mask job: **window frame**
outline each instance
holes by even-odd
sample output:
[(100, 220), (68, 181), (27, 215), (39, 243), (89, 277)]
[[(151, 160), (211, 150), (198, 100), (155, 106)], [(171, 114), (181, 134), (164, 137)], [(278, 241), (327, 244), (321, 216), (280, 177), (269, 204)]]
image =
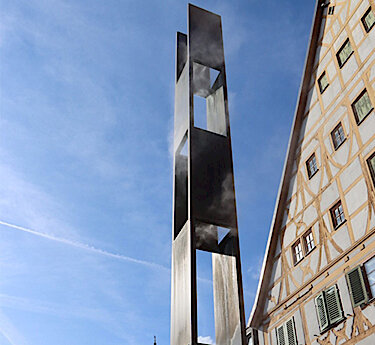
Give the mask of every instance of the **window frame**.
[[(304, 259), (305, 255), (304, 254), (303, 246), (300, 236), (292, 245), (292, 255), (294, 266), (295, 266)], [(298, 261), (295, 249), (299, 244), (301, 247), (301, 251), (299, 252), (303, 255), (302, 256)]]
[[(337, 284), (335, 284), (327, 288), (317, 295), (314, 299), (315, 308), (319, 326), (320, 332), (322, 334), (328, 330), (334, 327), (340, 323), (345, 319), (344, 312), (339, 291)], [(333, 291), (335, 306), (337, 309), (332, 311), (332, 304), (328, 304), (327, 300), (328, 296), (330, 299)], [(335, 318), (331, 318), (331, 313), (337, 311), (340, 315)], [(321, 316), (325, 317), (325, 322), (322, 324)], [(317, 302), (318, 299), (321, 299), (322, 303), (319, 305)], [(321, 312), (324, 314), (319, 314)], [(327, 295), (330, 294), (330, 296)]]
[(329, 15), (333, 15), (335, 10), (335, 6), (329, 6), (328, 9), (327, 14)]
[[(296, 326), (295, 325), (294, 315), (292, 317), (288, 319), (280, 325), (276, 327), (275, 326), (275, 331), (276, 335), (277, 345), (297, 345), (298, 343)], [(280, 329), (282, 330), (283, 340), (284, 340), (283, 344), (280, 343), (280, 340), (279, 335)], [(288, 330), (288, 324), (292, 326), (291, 331), (292, 329), (292, 333), (289, 332), (290, 328)], [(290, 335), (293, 340), (290, 343)]]
[[(303, 245), (305, 254), (304, 257), (305, 257), (311, 253), (316, 247), (314, 234), (313, 233), (312, 228), (309, 228), (302, 236), (303, 241)], [(306, 238), (311, 234), (312, 236), (313, 248), (309, 250), (308, 250), (307, 246), (307, 242)]]
[[(332, 223), (334, 230), (336, 230), (344, 224), (345, 224), (347, 219), (346, 218), (345, 214), (341, 200), (339, 200), (330, 208), (330, 212)], [(344, 216), (344, 220), (343, 220), (339, 223), (338, 224), (337, 219), (334, 212), (336, 212), (334, 211), (340, 207), (341, 205), (342, 211), (342, 215)]]
[(375, 159), (375, 150), (366, 160), (368, 168), (370, 172), (370, 176), (371, 176), (374, 187), (375, 187), (375, 169), (373, 169), (372, 164), (371, 166), (370, 162), (374, 157)]
[[(318, 79), (318, 85), (320, 93), (321, 94), (325, 93), (324, 92), (329, 86), (330, 85), (328, 79), (326, 72), (325, 70), (320, 76)], [(321, 80), (325, 77), (327, 81), (327, 83), (326, 85), (323, 89), (321, 82)]]
[[(331, 132), (331, 138), (333, 145), (335, 151), (337, 151), (342, 145), (346, 140), (346, 135), (344, 129), (344, 128), (341, 121), (340, 121)], [(343, 140), (339, 143), (337, 144), (334, 134), (341, 126), (342, 132), (344, 136)]]
[[(373, 27), (375, 26), (375, 22), (369, 27), (368, 27), (366, 22), (365, 19), (370, 12), (372, 12), (372, 10), (371, 6), (366, 10), (365, 14), (361, 17), (361, 21), (364, 28), (366, 32), (366, 33), (370, 32)], [(375, 15), (374, 11), (373, 14)]]
[[(336, 56), (340, 70), (343, 67), (350, 58), (353, 55), (354, 51), (352, 47), (351, 43), (348, 37), (341, 46), (340, 48), (336, 54)], [(340, 54), (343, 50), (347, 44), (348, 43), (349, 43), (352, 51), (351, 52), (347, 57), (345, 60), (346, 61), (341, 61)]]
[[(351, 106), (356, 122), (358, 126), (365, 120), (374, 109), (374, 107), (372, 103), (371, 104), (371, 100), (366, 88), (365, 87), (353, 102), (352, 102)], [(368, 96), (370, 100), (371, 107), (367, 114), (360, 120), (359, 121), (358, 113), (356, 109), (355, 104), (367, 93)]]
[[(305, 231), (302, 235), (298, 236), (291, 246), (292, 256), (294, 266), (296, 266), (306, 257), (316, 248), (316, 239), (312, 227), (309, 228), (309, 229)], [(306, 241), (306, 237), (307, 237), (310, 232), (312, 235), (314, 247), (309, 251), (307, 250)], [(295, 247), (299, 244), (301, 244), (301, 249), (302, 257), (301, 259), (297, 261)]]
[[(315, 152), (313, 153), (312, 153), (306, 161), (305, 164), (306, 164), (307, 174), (310, 181), (312, 178), (319, 170), (316, 158)], [(309, 166), (310, 168), (309, 162), (314, 159), (315, 161), (316, 170), (312, 173), (311, 174)]]

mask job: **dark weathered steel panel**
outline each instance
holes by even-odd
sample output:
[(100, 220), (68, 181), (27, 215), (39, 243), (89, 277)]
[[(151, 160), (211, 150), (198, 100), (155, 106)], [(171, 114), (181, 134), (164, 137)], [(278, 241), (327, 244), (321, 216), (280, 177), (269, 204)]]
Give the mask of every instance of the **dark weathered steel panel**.
[(211, 12), (206, 11), (193, 5), (189, 5), (189, 35), (188, 35), (190, 55), (192, 60), (213, 68), (220, 68), (224, 63), (224, 55), (222, 34), (221, 25), (221, 17)]
[(228, 138), (206, 131), (197, 128), (193, 128), (191, 132), (192, 177), (191, 175), (193, 212), (191, 216), (201, 221), (212, 224), (230, 227), (236, 227), (236, 219), (233, 178), (231, 154)]

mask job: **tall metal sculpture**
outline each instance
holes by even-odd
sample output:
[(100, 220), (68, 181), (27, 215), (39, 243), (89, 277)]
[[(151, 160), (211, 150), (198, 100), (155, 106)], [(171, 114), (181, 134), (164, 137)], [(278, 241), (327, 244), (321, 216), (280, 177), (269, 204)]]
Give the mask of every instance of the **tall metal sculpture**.
[[(230, 129), (228, 112), (227, 91), (221, 21), (220, 16), (189, 4), (188, 9), (188, 35), (177, 32), (174, 140), (174, 195), (172, 251), (171, 345), (198, 345), (197, 322), (197, 281), (196, 250), (212, 252), (214, 303), (216, 345), (245, 345), (245, 325), (240, 256), (234, 184)], [(203, 112), (204, 121), (198, 122), (199, 111)], [(204, 109), (197, 107), (203, 103)]]

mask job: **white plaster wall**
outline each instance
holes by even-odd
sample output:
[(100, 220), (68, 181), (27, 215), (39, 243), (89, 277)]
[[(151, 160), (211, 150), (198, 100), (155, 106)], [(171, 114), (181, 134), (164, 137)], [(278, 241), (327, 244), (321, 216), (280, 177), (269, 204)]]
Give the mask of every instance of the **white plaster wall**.
[(322, 194), (321, 201), (320, 205), (322, 213), (323, 213), (329, 209), (332, 205), (339, 197), (339, 193), (336, 182), (335, 180)]
[(288, 247), (296, 238), (296, 227), (294, 223), (290, 223), (285, 230), (284, 239), (284, 248)]
[(355, 102), (354, 101), (358, 96), (363, 89), (364, 89), (365, 85), (362, 79), (353, 89), (348, 95), (348, 98), (350, 102), (351, 103)]
[[(360, 42), (364, 37), (364, 32), (361, 26), (361, 24), (357, 24), (354, 28), (352, 32), (352, 34), (354, 41), (355, 45), (358, 46)], [(362, 57), (361, 60), (363, 61)]]
[(374, 345), (375, 343), (375, 334), (373, 334), (368, 337), (356, 343), (358, 344), (355, 345)]
[(316, 103), (310, 110), (309, 114), (307, 115), (306, 122), (306, 132), (310, 131), (315, 124), (316, 126), (316, 124), (321, 114), (322, 116), (322, 110), (321, 112), (319, 103)]
[[(334, 233), (333, 235), (333, 239), (337, 244), (340, 248), (344, 250), (351, 246), (351, 243), (348, 231), (348, 227), (347, 223), (338, 228)], [(340, 254), (334, 249), (333, 249), (331, 253), (331, 255), (334, 251), (336, 254), (333, 258), (333, 254), (332, 259), (338, 255)]]
[[(339, 292), (341, 302), (344, 313), (344, 316), (347, 316), (347, 314), (353, 314), (353, 310), (352, 306), (349, 292), (345, 276), (346, 275), (342, 275), (337, 281), (337, 285)], [(340, 328), (343, 326), (339, 327)]]
[(301, 313), (300, 310), (298, 310), (293, 314), (295, 324), (297, 340), (297, 344), (304, 344), (306, 343), (304, 334), (303, 330)]
[(294, 279), (298, 286), (298, 287), (301, 286), (302, 282), (302, 275), (301, 266), (305, 261), (305, 259), (303, 259), (291, 272), (292, 276), (293, 274), (293, 279)]
[(308, 325), (308, 333), (306, 336), (307, 338), (312, 339), (314, 338), (314, 335), (316, 335), (320, 334), (319, 325), (317, 319), (315, 307), (314, 302), (314, 298), (311, 298), (304, 306), (304, 313), (306, 316), (307, 321)]
[[(313, 204), (304, 210), (303, 220), (306, 225), (306, 227), (308, 227), (316, 220), (317, 216), (317, 212)], [(302, 229), (301, 233), (306, 230), (307, 229)]]
[(323, 92), (322, 97), (323, 105), (325, 109), (329, 107), (329, 106), (333, 101), (340, 93), (341, 89), (341, 86), (339, 78), (335, 78), (325, 91)]
[(351, 222), (353, 231), (354, 239), (356, 241), (360, 239), (361, 237), (365, 235), (366, 228), (368, 215), (368, 208), (366, 207), (361, 211), (354, 217), (351, 218)]
[(375, 120), (374, 111), (372, 111), (367, 117), (359, 126), (359, 130), (361, 138), (363, 143), (365, 143), (369, 140), (374, 136)]
[(271, 274), (271, 278), (270, 280), (271, 284), (281, 276), (281, 260), (279, 257), (273, 265), (272, 273)]
[(341, 72), (343, 80), (345, 84), (350, 80), (357, 71), (358, 70), (358, 66), (357, 62), (355, 58), (355, 54), (353, 53), (350, 58), (349, 58), (341, 69)]
[(340, 179), (341, 185), (344, 191), (359, 177), (362, 175), (362, 171), (359, 159), (357, 158), (345, 169), (344, 169), (340, 175)]
[(332, 81), (337, 74), (337, 71), (333, 61), (332, 61), (327, 65), (327, 69), (326, 70), (329, 80)]
[(337, 19), (336, 19), (333, 24), (332, 27), (335, 37), (337, 35), (341, 27)]
[(353, 187), (345, 196), (346, 203), (348, 211), (350, 216), (362, 205), (368, 200), (367, 187), (364, 178), (362, 178), (359, 182), (354, 185)]
[(335, 162), (341, 165), (341, 166), (345, 165), (348, 161), (349, 157), (351, 143), (349, 138), (349, 140), (347, 140), (334, 152), (332, 156)]
[(368, 142), (366, 146), (364, 147), (363, 152), (363, 156), (366, 156), (372, 152), (375, 148), (375, 140), (371, 140), (373, 141)]

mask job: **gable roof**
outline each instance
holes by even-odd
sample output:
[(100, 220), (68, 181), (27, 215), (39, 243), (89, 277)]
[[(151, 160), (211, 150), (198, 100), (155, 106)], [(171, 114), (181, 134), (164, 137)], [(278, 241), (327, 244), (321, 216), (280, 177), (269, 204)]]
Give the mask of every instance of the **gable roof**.
[(278, 235), (284, 212), (284, 207), (288, 193), (291, 174), (293, 167), (300, 129), (305, 110), (309, 85), (314, 65), (315, 57), (318, 45), (323, 12), (325, 3), (324, 0), (316, 0), (315, 10), (306, 58), (305, 59), (304, 70), (302, 78), (290, 136), (280, 184), (269, 235), (255, 299), (247, 326), (257, 328), (259, 325), (258, 319), (263, 315), (265, 297), (267, 297), (269, 281), (271, 274), (274, 254), (278, 239)]

